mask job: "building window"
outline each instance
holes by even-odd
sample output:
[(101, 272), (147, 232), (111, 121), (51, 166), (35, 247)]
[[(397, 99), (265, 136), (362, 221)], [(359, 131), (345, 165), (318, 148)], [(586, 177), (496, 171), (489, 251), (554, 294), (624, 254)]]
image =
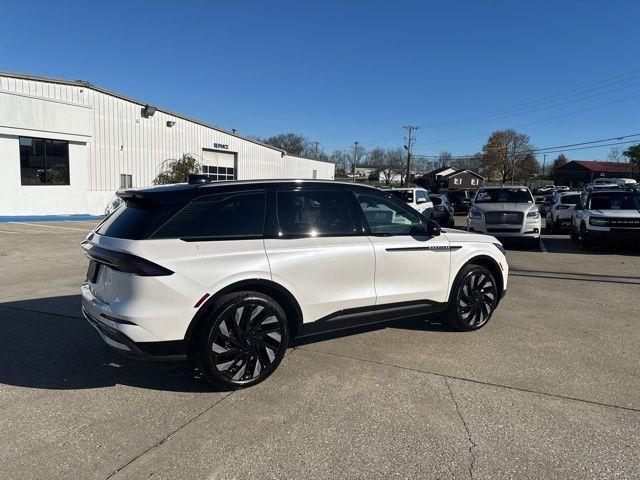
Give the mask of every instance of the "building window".
[(69, 164), (69, 155), (68, 142), (64, 141), (36, 138), (20, 137), (19, 141), (20, 153), (21, 181), (21, 185), (70, 185)]
[(120, 177), (120, 188), (132, 188), (132, 175), (130, 174), (121, 174)]
[(478, 185), (478, 179), (476, 178), (472, 178), (471, 181), (471, 185)]
[(462, 183), (462, 179), (458, 177), (459, 178), (454, 178), (454, 185), (461, 185)]
[(210, 180), (215, 181), (234, 180), (235, 176), (235, 169), (232, 167), (221, 167), (206, 165), (202, 165), (202, 173), (207, 176)]

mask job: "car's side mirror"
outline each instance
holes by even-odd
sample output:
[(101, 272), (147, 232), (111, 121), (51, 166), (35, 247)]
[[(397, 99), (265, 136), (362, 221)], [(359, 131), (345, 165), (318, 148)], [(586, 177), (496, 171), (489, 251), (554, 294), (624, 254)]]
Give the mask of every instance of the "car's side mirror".
[(433, 220), (428, 220), (426, 229), (429, 236), (439, 236), (441, 233), (441, 228), (439, 224)]
[(416, 201), (417, 204), (420, 204), (427, 203), (427, 199), (425, 198), (418, 198)]

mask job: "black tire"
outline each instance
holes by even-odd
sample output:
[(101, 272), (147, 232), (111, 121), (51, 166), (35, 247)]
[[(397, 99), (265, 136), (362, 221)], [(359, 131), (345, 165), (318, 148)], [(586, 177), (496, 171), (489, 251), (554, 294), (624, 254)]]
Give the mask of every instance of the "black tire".
[(579, 237), (575, 230), (573, 223), (573, 220), (570, 227), (570, 237), (571, 241), (576, 242), (580, 241), (579, 240)]
[(581, 231), (580, 236), (582, 244), (582, 249), (585, 250), (590, 250), (592, 247), (592, 242), (587, 231), (586, 227), (583, 223), (581, 226)]
[(225, 295), (219, 299), (210, 311), (195, 341), (193, 358), (202, 375), (213, 385), (231, 390), (252, 386), (266, 379), (275, 371), (285, 354), (289, 339), (289, 328), (285, 312), (271, 297), (257, 292), (245, 291)]
[(449, 304), (446, 313), (446, 321), (449, 326), (461, 331), (470, 331), (477, 330), (488, 323), (498, 302), (498, 292), (496, 280), (489, 270), (479, 265), (469, 264), (462, 268), (455, 281), (450, 295)]

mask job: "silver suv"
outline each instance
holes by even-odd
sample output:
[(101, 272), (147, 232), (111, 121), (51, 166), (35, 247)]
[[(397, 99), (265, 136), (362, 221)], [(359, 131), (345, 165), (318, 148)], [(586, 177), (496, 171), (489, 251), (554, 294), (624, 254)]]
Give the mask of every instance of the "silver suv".
[(499, 237), (513, 237), (526, 240), (534, 245), (538, 243), (541, 231), (541, 217), (530, 190), (524, 186), (487, 186), (479, 189), (469, 210), (467, 218), (467, 227), (469, 231), (486, 233)]

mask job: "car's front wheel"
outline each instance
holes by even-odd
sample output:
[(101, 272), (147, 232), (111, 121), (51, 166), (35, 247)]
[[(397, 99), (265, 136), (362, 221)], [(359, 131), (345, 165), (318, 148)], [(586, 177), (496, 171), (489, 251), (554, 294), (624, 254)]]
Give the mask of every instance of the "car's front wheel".
[(222, 296), (211, 309), (195, 343), (194, 359), (203, 376), (212, 384), (227, 389), (237, 389), (257, 384), (271, 375), (278, 366), (285, 354), (289, 337), (289, 330), (286, 315), (278, 303), (269, 296), (256, 292), (245, 291)]
[(498, 302), (498, 290), (496, 281), (492, 273), (486, 268), (479, 265), (470, 264), (464, 267), (460, 272), (453, 286), (447, 313), (447, 323), (452, 327), (464, 331), (476, 330), (484, 326), (489, 321)]

